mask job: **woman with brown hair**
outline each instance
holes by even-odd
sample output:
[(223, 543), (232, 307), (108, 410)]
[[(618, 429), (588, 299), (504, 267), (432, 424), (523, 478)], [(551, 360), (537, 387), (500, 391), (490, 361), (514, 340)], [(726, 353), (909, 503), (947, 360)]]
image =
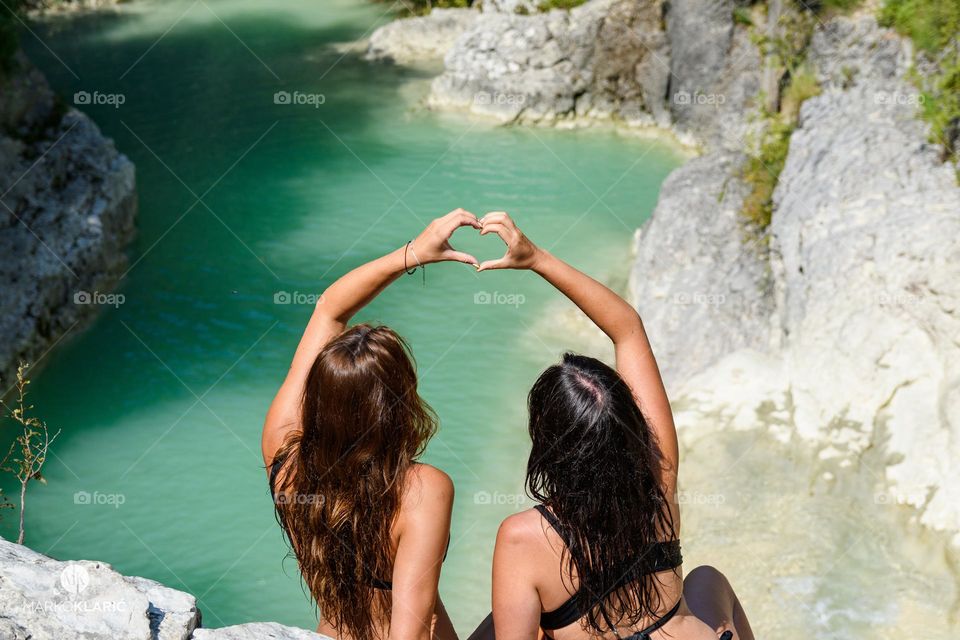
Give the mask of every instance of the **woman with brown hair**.
[(416, 373), (408, 347), (401, 337), (387, 327), (362, 324), (347, 328), (351, 317), (406, 271), (434, 262), (455, 261), (477, 265), (475, 257), (453, 250), (448, 239), (461, 226), (481, 227), (474, 214), (458, 209), (432, 222), (418, 237), (405, 246), (349, 272), (329, 287), (320, 298), (296, 351), (288, 373), (269, 410), (263, 429), (262, 450), (278, 519), (297, 558), (303, 579), (321, 612), (317, 632), (345, 640), (456, 640), (456, 634), (437, 592), (440, 570), (448, 546), (453, 494), (453, 483), (443, 471), (416, 461), (437, 428), (436, 415), (418, 393)]

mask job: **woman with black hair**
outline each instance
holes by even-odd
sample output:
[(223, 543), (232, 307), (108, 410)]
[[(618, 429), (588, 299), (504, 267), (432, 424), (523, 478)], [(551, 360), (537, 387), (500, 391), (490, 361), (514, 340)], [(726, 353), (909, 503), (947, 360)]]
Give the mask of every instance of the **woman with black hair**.
[[(508, 247), (503, 258), (481, 263), (477, 269), (532, 269), (576, 304), (614, 342), (617, 370), (591, 357), (569, 354), (541, 374), (529, 393), (529, 429), (532, 442), (526, 477), (528, 491), (538, 503), (535, 508), (510, 516), (501, 524), (496, 541), (493, 571), (493, 625), (497, 640), (535, 640), (541, 631), (554, 640), (678, 638), (702, 640), (752, 640), (753, 635), (741, 605), (723, 574), (710, 567), (697, 567), (684, 578), (680, 548), (680, 515), (677, 501), (678, 443), (670, 405), (643, 325), (636, 311), (613, 291), (531, 243), (503, 211), (483, 216), (481, 234), (497, 233)], [(489, 635), (489, 620), (476, 635)]]

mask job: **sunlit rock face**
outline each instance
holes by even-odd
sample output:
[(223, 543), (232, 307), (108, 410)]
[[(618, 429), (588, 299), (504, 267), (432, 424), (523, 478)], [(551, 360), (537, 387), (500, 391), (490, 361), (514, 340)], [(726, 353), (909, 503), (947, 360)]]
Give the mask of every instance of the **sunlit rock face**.
[(479, 11), (471, 9), (449, 9), (435, 8), (428, 15), (406, 18), (393, 21), (379, 28), (371, 35), (365, 55), (367, 60), (407, 64), (413, 64), (427, 62), (441, 62), (456, 41), (468, 28), (472, 26), (480, 15)]
[(947, 498), (960, 488), (960, 474), (953, 463), (960, 455), (960, 313), (960, 194), (953, 165), (940, 163), (940, 148), (928, 141), (928, 127), (917, 118), (918, 92), (904, 77), (910, 60), (906, 42), (868, 17), (836, 18), (817, 30), (808, 55), (824, 87), (823, 94), (805, 101), (775, 193), (772, 223), (762, 242), (734, 216), (741, 190), (737, 160), (722, 152), (711, 153), (677, 170), (665, 183), (655, 213), (640, 234), (632, 280), (634, 295), (655, 340), (668, 382), (680, 404), (690, 410), (681, 421), (691, 428), (709, 428), (693, 417), (697, 403), (741, 426), (774, 429), (771, 415), (777, 414), (780, 435), (795, 433), (820, 445), (822, 458), (857, 459), (867, 449), (880, 448), (888, 455), (876, 473), (895, 499), (922, 508), (921, 521), (935, 528), (960, 532), (960, 504)]
[(0, 98), (0, 226), (0, 306), (0, 376), (8, 389), (19, 360), (35, 362), (47, 349), (97, 309), (126, 265), (125, 248), (133, 236), (137, 204), (134, 166), (85, 114), (57, 99), (41, 74), (19, 55), (16, 72), (4, 80)]
[(960, 453), (960, 314), (960, 195), (954, 165), (940, 163), (938, 146), (928, 143), (928, 127), (916, 117), (920, 94), (904, 77), (909, 59), (895, 35), (877, 28), (872, 19), (838, 21), (817, 35), (812, 57), (829, 85), (825, 92), (803, 104), (800, 128), (792, 135), (788, 159), (777, 188), (772, 230), (786, 366), (790, 375), (797, 431), (856, 453), (870, 446), (885, 446), (892, 459), (885, 472), (899, 498), (925, 510), (922, 521), (933, 526), (960, 530), (960, 504), (947, 497), (960, 486), (955, 461)]
[(200, 621), (195, 598), (147, 579), (122, 576), (105, 563), (93, 561), (61, 562), (0, 538), (0, 638), (20, 640), (49, 640), (73, 637), (113, 639), (117, 638), (169, 640), (187, 640)]
[(438, 108), (461, 108), (507, 121), (550, 122), (581, 117), (604, 119), (614, 117), (640, 124), (668, 124), (668, 114), (663, 102), (669, 82), (667, 39), (662, 27), (662, 0), (627, 1), (623, 0), (594, 0), (569, 11), (557, 10), (527, 15), (486, 11), (456, 42), (446, 56), (444, 72), (433, 82), (429, 103)]
[(201, 616), (195, 597), (148, 579), (121, 575), (108, 564), (97, 561), (59, 561), (0, 538), (0, 638), (7, 640), (61, 640), (65, 638), (83, 638), (89, 640), (331, 640), (325, 636), (272, 622), (249, 623), (216, 629), (201, 629)]

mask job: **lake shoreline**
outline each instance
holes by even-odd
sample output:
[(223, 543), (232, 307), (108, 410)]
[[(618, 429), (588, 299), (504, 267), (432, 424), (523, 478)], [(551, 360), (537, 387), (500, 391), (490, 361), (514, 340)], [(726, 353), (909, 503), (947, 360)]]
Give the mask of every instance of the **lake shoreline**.
[[(739, 14), (725, 5), (694, 20), (694, 2), (632, 4), (618, 0), (592, 0), (572, 9), (522, 15), (511, 11), (458, 9), (392, 22), (371, 35), (366, 57), (377, 62), (406, 64), (443, 57), (444, 69), (432, 82), (426, 104), (433, 109), (463, 111), (510, 125), (588, 128), (601, 121), (629, 130), (664, 131), (692, 156), (664, 184), (656, 211), (633, 240), (637, 256), (630, 269), (632, 297), (655, 332), (665, 337), (657, 350), (666, 356), (665, 380), (679, 398), (710, 382), (708, 371), (726, 358), (739, 358), (744, 379), (762, 379), (770, 371), (747, 363), (753, 351), (780, 362), (780, 395), (798, 402), (796, 432), (822, 447), (826, 455), (855, 456), (878, 441), (882, 428), (891, 421), (898, 425), (889, 452), (904, 461), (889, 465), (889, 487), (898, 502), (917, 508), (925, 525), (952, 533), (960, 549), (960, 508), (945, 496), (960, 489), (942, 441), (960, 442), (960, 425), (934, 380), (911, 397), (925, 409), (903, 407), (892, 418), (887, 403), (903, 387), (928, 376), (904, 363), (903, 371), (865, 370), (854, 354), (834, 358), (822, 350), (837, 328), (819, 317), (845, 317), (851, 322), (866, 310), (893, 335), (917, 335), (936, 380), (950, 380), (947, 352), (958, 358), (956, 347), (938, 337), (960, 331), (950, 311), (958, 294), (954, 287), (925, 288), (925, 280), (960, 280), (956, 268), (948, 266), (949, 243), (917, 240), (900, 250), (923, 264), (904, 282), (904, 266), (894, 254), (827, 246), (848, 231), (839, 210), (868, 222), (870, 232), (893, 241), (899, 230), (886, 222), (888, 199), (941, 239), (953, 236), (958, 216), (938, 217), (942, 210), (960, 211), (955, 163), (937, 158), (944, 151), (927, 140), (929, 128), (907, 98), (919, 95), (908, 79), (915, 49), (908, 39), (878, 24), (873, 5), (826, 17), (811, 26), (810, 41), (800, 53), (813, 88), (794, 105), (796, 120), (781, 141), (783, 169), (768, 187), (767, 221), (745, 215), (759, 188), (747, 168), (759, 162), (761, 175), (768, 171), (764, 137), (786, 125), (769, 117), (755, 96), (770, 84), (769, 62), (752, 37), (782, 29), (756, 12)], [(820, 382), (825, 366), (838, 378), (859, 378), (857, 407)], [(873, 261), (884, 274), (881, 282), (855, 265)], [(937, 424), (911, 437), (915, 417)], [(851, 417), (858, 425), (835, 431), (828, 424)], [(417, 40), (447, 42), (447, 50), (419, 47)], [(805, 311), (808, 304), (823, 306), (822, 316)], [(781, 87), (780, 103), (798, 99)], [(811, 235), (825, 248), (811, 255)], [(825, 170), (819, 158), (828, 153), (834, 164)], [(934, 471), (927, 465), (934, 450), (940, 450)], [(899, 175), (896, 167), (911, 166), (913, 175)], [(902, 149), (877, 157), (874, 149)], [(820, 292), (815, 301), (804, 291), (813, 287)], [(844, 262), (845, 277), (830, 272)], [(857, 127), (862, 139), (843, 135)], [(621, 38), (626, 28), (632, 36), (628, 44)], [(828, 225), (826, 238), (817, 225)]]
[[(751, 148), (725, 146), (723, 131), (749, 124), (735, 121), (705, 134), (699, 112), (676, 108), (668, 125), (656, 124), (656, 114), (633, 121), (577, 114), (551, 120), (541, 102), (529, 116), (474, 108), (477, 99), (459, 106), (419, 97), (415, 108), (525, 127), (605, 131), (669, 144), (688, 158), (663, 184), (654, 215), (633, 237), (627, 289), (649, 326), (677, 409), (677, 420), (685, 453), (707, 470), (714, 452), (728, 440), (745, 440), (727, 454), (748, 456), (749, 433), (768, 433), (815, 448), (801, 469), (818, 471), (808, 479), (810, 493), (829, 497), (834, 485), (863, 480), (863, 471), (877, 469), (877, 486), (857, 488), (857, 508), (868, 511), (890, 503), (905, 532), (930, 543), (920, 552), (947, 562), (956, 579), (956, 512), (941, 501), (953, 488), (939, 458), (929, 473), (919, 467), (930, 450), (951, 456), (950, 425), (936, 422), (907, 442), (903, 434), (914, 434), (916, 407), (942, 409), (928, 389), (949, 380), (940, 376), (952, 351), (939, 360), (937, 338), (914, 331), (920, 317), (949, 336), (953, 326), (932, 307), (950, 308), (951, 272), (927, 255), (950, 258), (939, 239), (953, 237), (936, 202), (953, 203), (956, 196), (913, 114), (876, 101), (878, 95), (911, 91), (903, 81), (905, 42), (864, 17), (840, 17), (827, 21), (811, 47), (824, 93), (804, 103), (775, 192), (771, 225), (754, 236), (743, 236), (742, 208), (751, 188), (741, 177)], [(857, 327), (855, 308), (848, 304), (825, 305), (833, 299), (854, 299), (868, 313), (879, 342), (890, 338), (890, 349), (875, 359), (899, 375), (876, 378), (843, 358), (845, 343), (824, 347), (793, 339), (795, 335), (831, 336), (843, 333), (834, 325), (807, 324), (816, 317), (842, 316), (847, 326)], [(170, 605), (141, 588), (129, 602), (147, 602), (132, 624), (154, 628), (157, 617), (177, 625), (161, 637), (198, 638), (254, 638), (267, 632), (263, 627), (193, 630), (199, 619), (195, 597), (178, 591), (181, 605)], [(898, 228), (884, 229), (874, 211), (884, 211), (883, 198), (917, 214), (907, 222), (935, 240), (926, 245), (912, 236), (906, 245), (916, 266), (905, 266), (889, 253), (848, 253), (835, 239), (858, 232), (844, 225), (844, 219), (857, 219), (879, 243), (897, 247)], [(721, 491), (696, 492), (713, 486), (709, 477), (692, 476), (686, 505), (705, 524), (731, 521), (750, 510), (737, 491), (751, 492), (750, 484), (728, 490), (716, 515), (710, 510)], [(771, 565), (778, 587), (804, 604), (829, 602), (835, 595), (817, 581), (830, 574), (825, 565), (799, 578), (794, 567)], [(0, 568), (0, 577), (37, 564), (47, 572), (36, 579), (61, 591), (63, 571), (72, 576), (83, 561), (54, 565), (12, 549), (13, 562)], [(818, 383), (817, 377), (863, 381), (850, 387), (864, 413), (857, 425), (845, 422), (844, 398)], [(483, 77), (469, 90), (516, 97), (516, 84)], [(873, 283), (859, 270), (844, 270), (847, 262), (878, 265), (883, 279)], [(906, 148), (886, 163), (869, 161), (873, 149)], [(933, 376), (914, 368), (895, 347), (902, 341)], [(751, 594), (767, 623), (778, 618), (762, 594)], [(854, 599), (851, 613), (838, 605), (827, 613), (854, 618), (868, 605)], [(282, 638), (316, 638), (314, 634), (289, 627), (275, 631)], [(861, 147), (840, 128), (829, 126), (834, 120), (869, 142)], [(457, 69), (465, 73), (472, 45), (463, 45)], [(743, 28), (732, 26), (728, 40), (744, 47)], [(749, 562), (734, 566), (741, 580), (750, 581)], [(637, 93), (630, 93), (617, 110), (637, 107)], [(724, 531), (711, 531), (708, 541), (723, 547)], [(858, 78), (851, 86), (844, 67), (855, 63)], [(783, 518), (800, 518), (804, 509), (784, 510)], [(519, 17), (497, 17), (497, 24), (523, 22)], [(861, 159), (861, 167), (840, 161), (844, 155)], [(803, 491), (791, 485), (780, 501)], [(915, 287), (930, 273), (930, 290)], [(870, 42), (871, 55), (851, 41)], [(841, 530), (829, 544), (845, 545)], [(804, 288), (815, 288), (816, 296), (803, 297)], [(861, 190), (844, 190), (849, 183), (864, 185)], [(901, 529), (879, 528), (878, 537)], [(898, 469), (889, 453), (903, 456)], [(725, 549), (723, 557), (732, 562), (738, 557)], [(904, 608), (914, 612), (915, 601), (905, 600)], [(929, 197), (909, 199), (926, 188)], [(826, 158), (827, 165), (817, 165), (811, 158)], [(627, 231), (618, 242), (632, 242)], [(910, 277), (893, 279), (893, 270)], [(935, 581), (942, 593), (951, 588)], [(551, 305), (546, 315), (561, 313)], [(720, 431), (731, 438), (711, 438)], [(871, 117), (857, 119), (866, 108)], [(917, 581), (934, 580), (922, 573)]]

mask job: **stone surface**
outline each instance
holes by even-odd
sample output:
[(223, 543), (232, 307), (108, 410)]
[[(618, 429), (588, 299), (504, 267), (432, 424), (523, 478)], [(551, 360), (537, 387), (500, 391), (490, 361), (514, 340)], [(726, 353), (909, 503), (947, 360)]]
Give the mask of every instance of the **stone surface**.
[[(870, 31), (869, 37), (854, 36), (868, 55), (849, 88), (833, 87), (802, 105), (800, 126), (792, 137), (787, 161), (776, 191), (772, 231), (786, 363), (790, 375), (797, 432), (829, 442), (836, 449), (856, 453), (870, 446), (884, 446), (892, 458), (884, 473), (898, 499), (925, 509), (921, 519), (934, 527), (960, 530), (960, 503), (947, 495), (960, 489), (960, 472), (954, 463), (960, 455), (960, 256), (960, 195), (954, 165), (939, 162), (940, 150), (927, 142), (928, 127), (917, 118), (919, 94), (902, 76), (907, 58), (897, 48), (898, 38), (869, 20), (839, 20), (832, 32), (855, 34)], [(815, 48), (811, 61), (827, 74), (844, 61), (841, 51), (856, 56), (857, 49), (839, 42), (836, 49)]]
[(866, 16), (853, 19), (838, 19), (830, 21), (814, 32), (807, 55), (814, 66), (820, 83), (843, 89), (855, 83), (883, 83), (901, 78), (911, 64), (911, 45), (890, 30), (878, 28), (874, 19)]
[(747, 188), (736, 176), (745, 158), (736, 152), (718, 151), (692, 160), (672, 173), (663, 184), (657, 207), (636, 238), (636, 258), (631, 272), (630, 287), (654, 346), (668, 390), (675, 390), (684, 380), (728, 354), (741, 348), (767, 349), (771, 339), (771, 317), (774, 311), (772, 282), (764, 239), (743, 224), (739, 212)]
[(481, 9), (485, 12), (520, 13), (537, 13), (540, 2), (536, 0), (484, 0), (481, 4)]
[[(837, 18), (817, 30), (808, 57), (825, 86), (823, 94), (805, 101), (775, 193), (768, 254), (754, 252), (749, 237), (727, 217), (739, 207), (738, 163), (723, 153), (709, 154), (675, 171), (664, 184), (656, 212), (639, 236), (632, 288), (651, 333), (684, 428), (715, 428), (695, 416), (726, 416), (726, 426), (764, 428), (786, 439), (794, 433), (821, 446), (821, 456), (863, 461), (862, 453), (873, 447), (885, 452), (887, 464), (870, 469), (880, 492), (921, 509), (920, 521), (934, 528), (960, 532), (960, 503), (949, 498), (960, 490), (960, 337), (960, 194), (954, 165), (940, 163), (940, 148), (927, 142), (928, 128), (918, 117), (919, 95), (904, 76), (910, 59), (908, 44), (869, 17)], [(707, 307), (675, 304), (678, 295), (702, 294)]]
[(465, 109), (505, 121), (552, 123), (574, 119), (602, 120), (615, 119), (633, 126), (673, 126), (684, 140), (714, 148), (740, 149), (753, 128), (751, 116), (760, 86), (760, 54), (747, 29), (733, 24), (733, 0), (593, 0), (573, 9), (523, 15), (500, 11), (485, 11), (455, 43), (446, 57), (444, 73), (433, 82), (428, 103), (433, 107)]
[(123, 0), (26, 0), (25, 5), (25, 10), (32, 16), (69, 13), (87, 11), (100, 10), (112, 7), (123, 2)]
[(671, 0), (666, 20), (670, 51), (670, 70), (669, 105), (676, 129), (682, 133), (715, 146), (720, 142), (730, 148), (741, 149), (745, 146), (742, 139), (743, 111), (750, 105), (760, 88), (760, 54), (746, 29), (735, 29), (733, 17), (735, 2), (731, 0)]
[(506, 121), (551, 122), (578, 117), (617, 118), (637, 124), (666, 124), (663, 98), (667, 89), (669, 67), (666, 37), (661, 28), (662, 0), (594, 0), (569, 11), (558, 10), (530, 15), (486, 12), (457, 41), (445, 58), (445, 72), (432, 83), (429, 105), (436, 107), (466, 109)]
[(134, 234), (134, 220), (137, 206), (134, 167), (83, 113), (63, 105), (53, 95), (43, 77), (21, 57), (21, 71), (5, 81), (0, 100), (0, 193), (0, 327), (0, 377), (4, 391), (9, 387), (19, 359), (34, 363), (46, 349), (96, 310), (125, 264), (124, 248)]
[(476, 21), (481, 12), (471, 9), (446, 9), (436, 8), (427, 15), (402, 19), (391, 22), (377, 29), (371, 36), (365, 56), (369, 60), (387, 61), (402, 64), (412, 64), (417, 62), (442, 60), (459, 36)]
[(158, 640), (329, 640), (326, 636), (276, 623), (251, 623), (216, 629), (199, 629), (201, 616), (193, 596), (144, 578), (122, 576), (105, 563), (93, 561), (59, 561), (0, 538), (0, 637), (4, 640)]
[(192, 636), (196, 640), (331, 640), (326, 636), (309, 631), (290, 627), (270, 622), (272, 623), (251, 623), (215, 629), (197, 629)]
[(119, 638), (126, 640), (187, 640), (200, 620), (194, 597), (149, 580), (122, 576), (105, 563), (88, 561), (61, 562), (0, 538), (0, 636), (6, 640), (61, 640), (66, 637), (87, 640), (113, 640)]

